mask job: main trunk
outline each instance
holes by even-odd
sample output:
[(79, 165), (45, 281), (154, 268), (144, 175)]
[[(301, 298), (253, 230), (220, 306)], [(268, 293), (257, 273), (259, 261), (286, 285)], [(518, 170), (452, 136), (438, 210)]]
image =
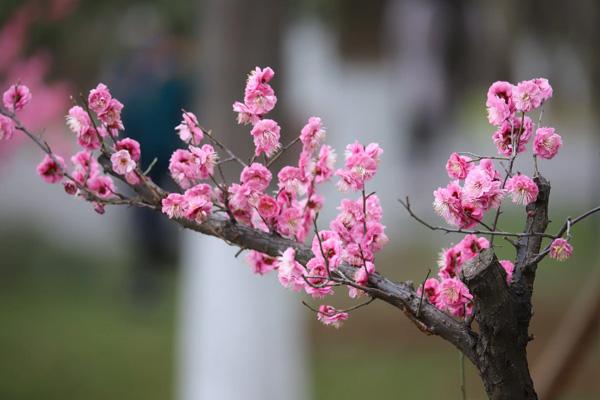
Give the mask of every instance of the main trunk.
[(491, 400), (524, 400), (537, 399), (528, 367), (526, 347), (529, 340), (528, 329), (531, 313), (531, 304), (515, 294), (507, 285), (505, 273), (492, 250), (486, 250), (464, 267), (464, 279), (475, 299), (477, 306), (476, 321), (479, 327), (479, 334), (475, 346), (476, 364), (488, 395)]

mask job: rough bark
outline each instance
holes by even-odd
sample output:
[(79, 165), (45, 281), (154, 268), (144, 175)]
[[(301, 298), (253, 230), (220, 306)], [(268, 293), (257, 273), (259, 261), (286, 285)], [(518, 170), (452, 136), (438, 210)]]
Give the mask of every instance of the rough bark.
[(474, 297), (477, 308), (476, 320), (480, 330), (476, 348), (476, 365), (490, 399), (499, 400), (537, 399), (528, 367), (526, 348), (528, 342), (529, 308), (527, 304), (522, 302), (509, 288), (506, 282), (506, 276), (493, 251), (489, 248), (463, 267), (464, 280)]

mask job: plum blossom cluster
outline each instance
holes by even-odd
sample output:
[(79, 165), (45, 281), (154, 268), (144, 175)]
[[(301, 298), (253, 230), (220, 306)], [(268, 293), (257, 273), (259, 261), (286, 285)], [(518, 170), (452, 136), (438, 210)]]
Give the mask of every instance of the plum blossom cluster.
[[(457, 317), (464, 317), (472, 313), (473, 307), (473, 297), (464, 283), (460, 280), (463, 264), (475, 257), (483, 250), (490, 248), (490, 243), (485, 237), (478, 237), (472, 233), (464, 237), (459, 243), (447, 249), (441, 251), (438, 262), (438, 277), (427, 279), (418, 293), (424, 295), (431, 304)], [(510, 260), (501, 260), (500, 264), (505, 271), (507, 284), (511, 284), (514, 265)]]
[[(527, 114), (541, 107), (553, 94), (552, 88), (546, 79), (538, 78), (513, 85), (508, 82), (500, 81), (493, 83), (488, 91), (486, 104), (488, 113), (488, 121), (498, 129), (493, 133), (492, 138), (500, 157), (478, 157), (472, 158), (464, 154), (452, 153), (446, 164), (447, 175), (453, 180), (444, 188), (438, 188), (434, 193), (434, 210), (449, 224), (462, 229), (470, 228), (482, 223), (485, 213), (491, 209), (498, 209), (505, 195), (509, 194), (515, 204), (527, 205), (535, 201), (538, 195), (538, 188), (533, 179), (521, 173), (513, 173), (512, 166), (517, 155), (526, 151), (526, 146), (533, 135), (534, 129), (533, 121)], [(553, 158), (562, 144), (562, 138), (551, 128), (538, 126), (535, 132), (533, 151), (534, 157), (549, 159)], [(509, 162), (510, 169), (503, 179), (494, 166), (494, 159)], [(464, 181), (463, 187), (459, 182)]]
[[(532, 178), (519, 172), (513, 172), (514, 159), (526, 150), (533, 135), (533, 158), (553, 159), (562, 144), (562, 139), (553, 128), (538, 126), (534, 133), (534, 123), (528, 113), (541, 108), (546, 101), (552, 97), (553, 89), (544, 77), (513, 84), (503, 81), (493, 83), (487, 93), (486, 103), (488, 120), (495, 128), (492, 139), (500, 156), (494, 157), (477, 156), (470, 153), (452, 153), (446, 164), (446, 171), (451, 180), (446, 186), (434, 190), (433, 208), (448, 224), (457, 227), (459, 232), (479, 225), (495, 231), (502, 201), (508, 195), (514, 203), (525, 206), (536, 201), (540, 190)], [(468, 233), (458, 244), (442, 251), (439, 262), (438, 278), (428, 278), (421, 289), (425, 297), (437, 307), (457, 317), (464, 317), (472, 312), (472, 296), (460, 278), (462, 265), (474, 257), (483, 249), (490, 247), (490, 241)], [(565, 239), (557, 238), (549, 247), (550, 256), (560, 260), (569, 257), (573, 249)], [(511, 283), (514, 265), (509, 259), (499, 261), (506, 274), (507, 284)], [(497, 210), (491, 227), (483, 221), (487, 212), (493, 209)], [(494, 165), (494, 161), (505, 162), (502, 166), (505, 174), (501, 174)], [(535, 162), (535, 174), (539, 173)]]
[[(85, 104), (72, 106), (66, 117), (66, 125), (73, 133), (79, 148), (67, 160), (51, 151), (48, 145), (24, 129), (14, 116), (31, 101), (31, 91), (23, 84), (14, 84), (3, 93), (0, 117), (0, 139), (10, 139), (18, 129), (29, 135), (46, 153), (36, 172), (48, 183), (62, 183), (67, 194), (93, 202), (96, 211), (102, 214), (106, 204), (133, 204), (132, 199), (118, 193), (113, 177), (132, 187), (148, 184), (145, 189), (153, 190), (161, 204), (141, 204), (159, 209), (171, 219), (203, 224), (215, 213), (222, 213), (231, 221), (263, 232), (303, 243), (314, 233), (310, 243), (313, 257), (304, 264), (299, 262), (294, 246), (275, 257), (250, 249), (247, 259), (253, 271), (261, 275), (273, 272), (283, 287), (320, 299), (332, 294), (337, 286), (348, 286), (350, 298), (358, 298), (368, 291), (369, 279), (375, 272), (375, 257), (388, 241), (382, 221), (383, 211), (378, 196), (366, 190), (367, 183), (376, 175), (383, 151), (377, 143), (363, 144), (357, 141), (347, 146), (343, 166), (336, 169), (337, 154), (325, 143), (326, 130), (320, 118), (310, 117), (294, 141), (283, 147), (280, 142), (281, 129), (277, 121), (264, 118), (276, 106), (277, 98), (270, 83), (274, 76), (273, 69), (256, 67), (247, 78), (243, 102), (234, 102), (233, 107), (239, 124), (251, 125), (250, 133), (254, 146), (253, 157), (246, 163), (225, 148), (211, 132), (203, 129), (194, 113), (183, 111), (181, 123), (173, 129), (184, 144), (172, 154), (169, 161), (169, 172), (181, 190), (167, 194), (152, 184), (141, 169), (141, 150), (139, 142), (121, 135), (125, 128), (121, 116), (124, 107), (102, 82), (90, 91)], [(510, 196), (514, 203), (525, 206), (537, 201), (539, 189), (534, 179), (513, 169), (514, 159), (526, 150), (532, 136), (536, 175), (538, 158), (553, 159), (562, 144), (561, 136), (551, 127), (535, 127), (529, 113), (541, 107), (553, 94), (547, 79), (539, 78), (513, 85), (507, 82), (495, 82), (488, 91), (486, 104), (489, 122), (496, 128), (491, 138), (499, 153), (499, 157), (485, 157), (467, 153), (452, 153), (445, 164), (450, 183), (434, 191), (433, 208), (447, 223), (456, 227), (453, 231), (466, 234), (460, 242), (440, 252), (438, 276), (426, 279), (418, 293), (436, 307), (457, 318), (464, 318), (473, 313), (473, 296), (461, 279), (464, 264), (492, 245), (503, 199)], [(323, 231), (317, 228), (317, 218), (325, 200), (318, 192), (318, 185), (335, 178), (340, 192), (353, 194), (341, 201), (336, 216)], [(315, 311), (320, 322), (338, 328), (348, 317), (348, 310), (339, 310), (329, 305), (320, 305)], [(557, 235), (544, 252), (561, 262), (571, 256), (573, 249), (569, 243), (570, 233), (567, 225), (567, 238)], [(271, 167), (281, 154), (297, 143), (301, 146), (297, 161), (274, 172)], [(227, 182), (221, 170), (221, 162), (237, 161), (241, 168), (239, 180), (233, 183)], [(515, 265), (509, 260), (501, 260), (500, 264), (506, 275), (506, 284), (511, 285)], [(479, 236), (482, 232), (466, 230), (480, 225), (488, 229), (492, 239)], [(484, 220), (489, 210), (497, 210), (491, 228)], [(223, 159), (216, 148), (226, 151), (229, 158)], [(502, 170), (496, 169), (496, 160), (502, 165)]]

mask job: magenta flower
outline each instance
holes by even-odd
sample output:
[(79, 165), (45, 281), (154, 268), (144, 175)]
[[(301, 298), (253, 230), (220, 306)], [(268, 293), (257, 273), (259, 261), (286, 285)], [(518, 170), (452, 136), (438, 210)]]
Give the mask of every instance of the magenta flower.
[(15, 130), (15, 126), (13, 121), (8, 117), (4, 115), (0, 114), (0, 140), (10, 140), (14, 134)]
[(445, 310), (458, 317), (462, 317), (469, 312), (467, 305), (472, 302), (473, 297), (464, 283), (457, 278), (450, 278), (448, 279), (442, 279), (438, 287), (438, 295), (436, 305), (440, 309)]
[(328, 275), (327, 268), (322, 258), (314, 258), (310, 259), (306, 266), (308, 270), (306, 280), (311, 284), (306, 284), (304, 287), (306, 293), (310, 295), (314, 298), (322, 298), (333, 293), (333, 287), (327, 285), (328, 281)]
[(455, 179), (464, 180), (469, 172), (473, 167), (474, 165), (469, 157), (459, 155), (458, 153), (452, 153), (449, 158), (446, 164), (446, 168), (449, 178)]
[(250, 250), (246, 259), (252, 268), (252, 271), (256, 274), (263, 275), (275, 269), (276, 267), (276, 259), (258, 251)]
[(310, 153), (314, 151), (325, 138), (326, 134), (321, 122), (321, 118), (317, 117), (310, 117), (306, 125), (301, 129), (300, 139), (303, 145), (303, 151)]
[(212, 190), (210, 186), (206, 184), (199, 184), (185, 191), (183, 209), (185, 218), (201, 223), (205, 221), (211, 213), (212, 209)]
[(139, 161), (141, 156), (141, 151), (139, 142), (133, 139), (129, 138), (124, 138), (124, 139), (117, 141), (115, 145), (115, 151), (123, 150), (127, 150), (129, 153), (133, 161)]
[(509, 260), (500, 260), (499, 262), (502, 267), (506, 273), (506, 283), (510, 285), (515, 267), (513, 263)]
[(110, 92), (107, 86), (100, 82), (95, 89), (90, 90), (88, 97), (88, 107), (97, 114), (99, 114), (105, 111), (109, 105), (112, 99)]
[(555, 132), (554, 128), (548, 127), (542, 127), (537, 129), (534, 141), (534, 154), (542, 158), (547, 159), (551, 159), (555, 156), (562, 145), (562, 139), (560, 135)]
[(317, 319), (325, 325), (334, 326), (332, 327), (338, 328), (341, 326), (343, 321), (347, 320), (349, 316), (348, 313), (337, 311), (334, 307), (327, 305), (322, 305), (319, 307), (319, 311), (317, 315)]
[(87, 187), (97, 196), (101, 198), (106, 199), (113, 197), (116, 190), (113, 180), (108, 176), (101, 175), (97, 175), (87, 180)]
[(91, 120), (88, 114), (82, 107), (78, 106), (74, 106), (69, 109), (68, 115), (66, 117), (66, 123), (69, 129), (78, 136), (83, 134), (88, 130), (93, 127)]
[(193, 172), (197, 179), (206, 179), (213, 174), (215, 166), (218, 160), (218, 154), (210, 144), (206, 144), (201, 147), (197, 147), (190, 145), (189, 148), (191, 152), (195, 157), (193, 169)]
[(264, 192), (268, 187), (272, 179), (272, 173), (263, 165), (259, 163), (253, 163), (249, 166), (246, 166), (242, 171), (240, 179), (242, 184), (247, 186), (255, 190), (260, 192)]
[(30, 91), (28, 87), (22, 84), (14, 84), (7, 89), (3, 94), (3, 104), (6, 109), (12, 112), (21, 111), (31, 100), (32, 96)]
[(64, 175), (65, 164), (63, 158), (57, 155), (52, 156), (46, 154), (41, 163), (37, 167), (37, 173), (42, 179), (48, 183), (56, 183), (61, 181)]
[(532, 179), (525, 175), (517, 174), (507, 180), (505, 187), (511, 195), (514, 203), (526, 205), (536, 201), (538, 194), (538, 187)]
[(552, 258), (559, 261), (564, 261), (572, 255), (573, 251), (573, 247), (569, 244), (567, 240), (562, 238), (557, 238), (551, 243), (549, 255)]
[(97, 115), (100, 120), (105, 123), (110, 130), (115, 131), (125, 129), (121, 120), (121, 113), (124, 106), (116, 98), (112, 98), (105, 109)]

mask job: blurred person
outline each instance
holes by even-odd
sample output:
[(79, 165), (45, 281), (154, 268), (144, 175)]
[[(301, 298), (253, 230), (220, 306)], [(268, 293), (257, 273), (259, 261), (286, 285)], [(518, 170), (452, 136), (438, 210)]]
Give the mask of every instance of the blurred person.
[[(150, 168), (148, 175), (155, 181), (175, 191), (174, 184), (169, 175), (168, 167), (170, 155), (181, 144), (173, 129), (180, 123), (182, 108), (190, 104), (190, 86), (182, 71), (177, 39), (165, 33), (160, 15), (151, 8), (133, 6), (123, 17), (121, 32), (125, 45), (131, 47), (127, 52), (127, 56), (114, 69), (111, 87), (119, 91), (118, 95), (126, 105), (123, 111), (123, 119), (127, 135), (140, 143), (142, 151), (142, 168)], [(160, 274), (176, 265), (177, 253), (176, 231), (161, 216), (151, 209), (131, 209), (133, 237), (133, 261), (130, 285), (134, 299), (143, 304), (154, 300), (160, 290)]]

